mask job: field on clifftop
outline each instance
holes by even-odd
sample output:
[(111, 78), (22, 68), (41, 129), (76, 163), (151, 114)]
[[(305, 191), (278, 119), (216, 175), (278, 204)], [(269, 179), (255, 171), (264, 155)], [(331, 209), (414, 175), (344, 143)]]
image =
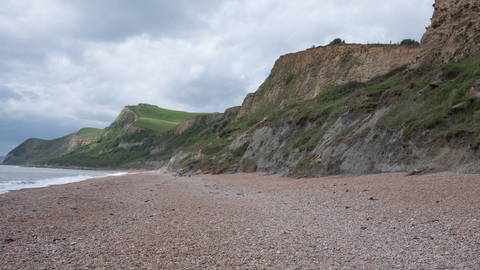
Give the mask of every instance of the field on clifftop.
[(164, 109), (159, 107), (146, 104), (140, 104), (137, 106), (127, 106), (137, 114), (138, 120), (134, 122), (134, 125), (140, 127), (144, 128), (150, 133), (156, 134), (163, 133), (176, 127), (180, 123), (195, 116), (209, 114), (207, 113), (191, 113), (187, 112), (170, 110)]

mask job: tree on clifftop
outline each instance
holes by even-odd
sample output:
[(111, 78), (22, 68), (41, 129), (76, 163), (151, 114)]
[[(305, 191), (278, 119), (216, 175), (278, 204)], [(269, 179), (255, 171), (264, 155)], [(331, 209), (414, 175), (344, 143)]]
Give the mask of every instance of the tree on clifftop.
[(419, 46), (420, 44), (419, 42), (412, 39), (404, 39), (400, 44), (400, 45), (407, 46)]
[(343, 43), (341, 38), (335, 38), (333, 41), (328, 44), (329, 45), (333, 45), (345, 43), (345, 41), (343, 41)]

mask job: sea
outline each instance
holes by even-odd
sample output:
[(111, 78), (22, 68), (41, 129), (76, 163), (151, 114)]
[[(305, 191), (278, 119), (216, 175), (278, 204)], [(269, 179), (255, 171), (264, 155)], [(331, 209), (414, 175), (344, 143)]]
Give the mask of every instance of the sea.
[(111, 176), (117, 176), (125, 174), (127, 173), (123, 172), (101, 171), (83, 170), (57, 169), (14, 166), (6, 165), (0, 165), (0, 194), (7, 193), (5, 192), (27, 188), (37, 188), (82, 181), (87, 179)]

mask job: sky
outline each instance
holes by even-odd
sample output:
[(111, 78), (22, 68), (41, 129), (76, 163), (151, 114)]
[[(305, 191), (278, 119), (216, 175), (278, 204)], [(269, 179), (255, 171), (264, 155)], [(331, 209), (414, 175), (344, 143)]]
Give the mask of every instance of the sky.
[(169, 109), (193, 112), (222, 112), (229, 107), (241, 105), (247, 93), (254, 92), (267, 77), (276, 60), (282, 55), (329, 43), (336, 38), (344, 39), (348, 43), (382, 43), (399, 42), (407, 38), (420, 41), (433, 13), (434, 0), (254, 0), (141, 0), (0, 0), (0, 148), (1, 157), (28, 138), (55, 139), (77, 131), (83, 127), (105, 128), (114, 120), (124, 106), (146, 103)]

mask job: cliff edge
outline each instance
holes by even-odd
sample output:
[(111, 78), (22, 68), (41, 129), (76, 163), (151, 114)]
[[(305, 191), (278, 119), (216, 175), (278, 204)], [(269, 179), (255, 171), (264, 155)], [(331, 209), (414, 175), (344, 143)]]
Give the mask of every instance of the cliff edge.
[(302, 101), (314, 98), (329, 86), (345, 84), (352, 81), (365, 82), (375, 77), (406, 64), (413, 63), (420, 50), (420, 46), (388, 46), (354, 45), (347, 44), (319, 47), (281, 56), (275, 63), (269, 76), (256, 92), (247, 95), (237, 116), (239, 118), (256, 112), (267, 104), (272, 103), (278, 104), (280, 108)]

